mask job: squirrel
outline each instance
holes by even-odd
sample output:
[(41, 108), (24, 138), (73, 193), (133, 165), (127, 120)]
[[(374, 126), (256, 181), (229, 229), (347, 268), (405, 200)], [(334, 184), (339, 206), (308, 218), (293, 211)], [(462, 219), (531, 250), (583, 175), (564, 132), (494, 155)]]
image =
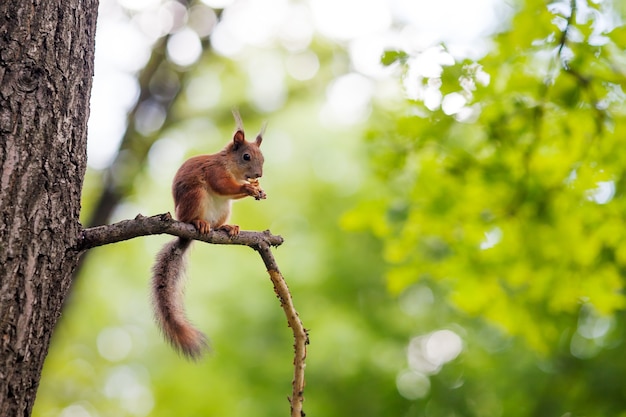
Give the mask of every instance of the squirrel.
[[(200, 234), (207, 234), (214, 230), (225, 230), (231, 238), (237, 236), (240, 229), (238, 225), (227, 224), (230, 214), (232, 200), (251, 196), (258, 200), (266, 198), (266, 194), (259, 186), (258, 179), (262, 176), (264, 159), (260, 147), (265, 127), (265, 123), (254, 142), (246, 141), (241, 117), (237, 111), (232, 110), (236, 123), (236, 130), (231, 141), (218, 153), (193, 157), (184, 162), (175, 175), (172, 186), (176, 218), (180, 221), (193, 224)], [(193, 240), (179, 237), (165, 245), (158, 254), (152, 270), (152, 298), (156, 321), (167, 341), (180, 353), (193, 360), (199, 359), (208, 345), (206, 336), (192, 325), (186, 317), (183, 305), (183, 279), (185, 264), (185, 254)]]

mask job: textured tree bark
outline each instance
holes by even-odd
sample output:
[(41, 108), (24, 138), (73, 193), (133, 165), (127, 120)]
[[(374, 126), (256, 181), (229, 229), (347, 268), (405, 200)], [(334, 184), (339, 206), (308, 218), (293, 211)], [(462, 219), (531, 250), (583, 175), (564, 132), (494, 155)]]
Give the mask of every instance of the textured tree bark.
[(0, 416), (26, 416), (30, 415), (53, 328), (58, 319), (77, 259), (75, 248), (81, 228), (79, 223), (80, 195), (86, 164), (86, 128), (93, 71), (97, 0), (1, 0), (0, 5)]

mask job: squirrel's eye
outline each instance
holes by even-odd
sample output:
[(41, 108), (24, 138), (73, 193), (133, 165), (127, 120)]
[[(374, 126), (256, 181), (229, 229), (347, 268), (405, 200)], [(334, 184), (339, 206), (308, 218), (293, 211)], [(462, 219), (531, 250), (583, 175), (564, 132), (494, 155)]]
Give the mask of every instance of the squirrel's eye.
[(250, 161), (251, 159), (251, 155), (247, 153), (243, 154), (243, 159), (246, 161)]

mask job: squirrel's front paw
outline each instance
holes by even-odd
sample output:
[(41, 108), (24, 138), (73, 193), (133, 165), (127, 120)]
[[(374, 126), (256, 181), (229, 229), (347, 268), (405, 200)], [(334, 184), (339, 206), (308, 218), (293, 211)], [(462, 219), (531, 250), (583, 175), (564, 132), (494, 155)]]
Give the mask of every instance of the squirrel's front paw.
[(260, 188), (257, 189), (257, 194), (253, 196), (257, 200), (263, 199), (266, 199), (267, 197), (266, 193)]
[(266, 199), (266, 194), (260, 187), (257, 180), (257, 182), (251, 183), (246, 183), (244, 186), (245, 192), (249, 195), (253, 197), (257, 200), (264, 199)]

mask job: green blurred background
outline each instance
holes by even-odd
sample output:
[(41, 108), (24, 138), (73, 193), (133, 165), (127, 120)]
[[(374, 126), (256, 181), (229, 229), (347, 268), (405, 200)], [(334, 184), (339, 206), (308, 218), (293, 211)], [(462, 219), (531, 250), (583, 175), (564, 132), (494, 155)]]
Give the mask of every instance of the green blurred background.
[[(626, 126), (626, 11), (621, 1), (459, 1), (254, 0), (216, 1), (102, 0), (100, 10), (89, 144), (89, 168), (83, 191), (83, 224), (88, 226), (174, 210), (169, 188), (176, 169), (188, 156), (219, 151), (231, 137), (234, 127), (230, 108), (239, 107), (249, 138), (268, 120), (263, 148), (266, 160), (262, 185), (269, 199), (237, 201), (231, 221), (246, 230), (270, 230), (286, 239), (275, 253), (305, 327), (310, 330), (304, 410), (311, 416), (626, 416), (625, 306)], [(53, 339), (33, 413), (36, 417), (173, 416), (288, 416), (292, 374), (292, 336), (258, 254), (244, 247), (195, 244), (189, 260), (186, 307), (192, 321), (210, 337), (213, 352), (196, 364), (177, 356), (159, 335), (151, 315), (148, 284), (153, 257), (170, 236), (151, 236), (94, 249), (86, 256)]]

